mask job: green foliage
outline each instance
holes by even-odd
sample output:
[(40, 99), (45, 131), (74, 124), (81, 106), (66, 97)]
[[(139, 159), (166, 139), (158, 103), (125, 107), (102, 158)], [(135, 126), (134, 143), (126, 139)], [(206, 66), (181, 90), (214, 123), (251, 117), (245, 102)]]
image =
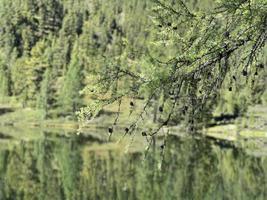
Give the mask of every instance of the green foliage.
[[(16, 97), (24, 106), (35, 107), (41, 107), (45, 113), (51, 109), (59, 108), (64, 112), (70, 112), (77, 111), (82, 104), (83, 98), (79, 93), (85, 83), (90, 85), (91, 78), (96, 74), (99, 69), (104, 69), (106, 64), (112, 62), (127, 53), (120, 44), (122, 40), (129, 42), (128, 48), (132, 53), (132, 59), (136, 61), (135, 54), (143, 54), (136, 49), (146, 49), (144, 43), (148, 35), (148, 31), (144, 28), (148, 22), (148, 17), (142, 13), (151, 3), (142, 2), (134, 0), (128, 1), (105, 2), (105, 4), (100, 0), (89, 3), (85, 1), (80, 1), (74, 2), (70, 0), (63, 1), (59, 0), (55, 1), (47, 0), (30, 1), (29, 0), (22, 2), (18, 0), (12, 1), (2, 0), (0, 8), (1, 24), (0, 37), (1, 61), (1, 71), (0, 75), (1, 85), (1, 96), (11, 95)], [(120, 64), (127, 68), (126, 62)], [(79, 47), (75, 47), (75, 43), (79, 43)]]
[(77, 43), (73, 50), (71, 61), (68, 67), (68, 70), (64, 78), (64, 84), (62, 90), (61, 89), (60, 102), (62, 109), (67, 113), (75, 113), (82, 105), (82, 99), (80, 96), (80, 92), (83, 87), (83, 65), (82, 60), (79, 56), (78, 48), (79, 48), (78, 44)]
[[(135, 48), (146, 55), (133, 60), (131, 58), (131, 48), (124, 48), (127, 56), (125, 58), (123, 53), (119, 54), (105, 73), (101, 74), (98, 82), (95, 90), (96, 101), (91, 104), (85, 112), (90, 112), (89, 116), (95, 116), (91, 113), (99, 112), (99, 108), (120, 100), (124, 98), (139, 98), (145, 96), (144, 109), (140, 114), (141, 120), (133, 121), (133, 130), (137, 121), (145, 121), (143, 114), (151, 107), (157, 107), (158, 101), (163, 101), (164, 116), (159, 128), (149, 134), (154, 135), (165, 125), (172, 122), (178, 123), (185, 122), (189, 123), (189, 130), (193, 131), (209, 122), (213, 110), (218, 102), (226, 98), (227, 93), (221, 89), (228, 88), (229, 92), (240, 94), (229, 97), (228, 106), (231, 114), (239, 115), (244, 112), (249, 104), (258, 102), (264, 90), (262, 83), (265, 75), (258, 76), (258, 82), (255, 72), (266, 74), (261, 57), (265, 55), (263, 49), (266, 43), (266, 1), (226, 1), (210, 2), (209, 7), (200, 1), (189, 2), (179, 1), (167, 1), (155, 0), (151, 12), (148, 12), (155, 26), (150, 29), (150, 35), (145, 52), (139, 48)], [(127, 82), (127, 87), (119, 82)], [(116, 85), (116, 90), (113, 89), (112, 85)], [(251, 100), (246, 96), (252, 96)], [(118, 64), (117, 60), (124, 65)], [(222, 111), (228, 113), (227, 109)]]
[(41, 81), (40, 93), (38, 101), (38, 107), (42, 109), (44, 112), (44, 118), (48, 117), (47, 116), (47, 113), (49, 109), (49, 106), (51, 106), (53, 100), (52, 85), (51, 86), (52, 78), (52, 74), (51, 72), (52, 70), (49, 66), (44, 73), (44, 78), (42, 82)]
[[(218, 112), (232, 113), (236, 109), (241, 114), (246, 110), (246, 106), (252, 103), (259, 103), (264, 90), (266, 69), (265, 54), (262, 50), (266, 40), (266, 4), (264, 0), (252, 1), (231, 1), (221, 0), (216, 2), (209, 0), (202, 1), (196, 0), (187, 1), (157, 0), (142, 1), (138, 0), (94, 1), (52, 0), (24, 1), (16, 0), (12, 1), (2, 0), (0, 4), (0, 52), (0, 98), (7, 96), (15, 97), (25, 107), (38, 107), (44, 110), (44, 117), (49, 117), (49, 110), (56, 110), (63, 115), (69, 114), (73, 115), (82, 105), (89, 105), (83, 111), (80, 116), (96, 116), (100, 110), (114, 102), (119, 102), (122, 98), (131, 99), (143, 99), (144, 107), (153, 111), (156, 117), (158, 107), (164, 108), (161, 117), (154, 120), (166, 123), (172, 123), (191, 122), (194, 117), (195, 121), (192, 126), (201, 126), (208, 122), (216, 105), (219, 104)], [(228, 92), (229, 87), (233, 88), (233, 97)], [(226, 101), (228, 109), (221, 109)], [(243, 71), (251, 78), (242, 76)], [(234, 73), (237, 81), (231, 80)], [(259, 76), (253, 77), (257, 70)]]
[(4, 62), (3, 58), (0, 58), (0, 97), (4, 98), (5, 97), (9, 95), (9, 90), (10, 82), (9, 84), (10, 79), (8, 78), (10, 78), (7, 69), (8, 71), (8, 69), (5, 62)]

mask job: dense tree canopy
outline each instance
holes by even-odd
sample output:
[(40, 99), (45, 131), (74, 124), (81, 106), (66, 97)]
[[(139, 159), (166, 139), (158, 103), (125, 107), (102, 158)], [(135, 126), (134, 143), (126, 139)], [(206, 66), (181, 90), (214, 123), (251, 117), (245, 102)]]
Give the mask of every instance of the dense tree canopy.
[[(215, 3), (211, 3), (209, 8), (200, 7), (197, 1), (191, 4), (180, 1), (164, 1), (156, 0), (151, 13), (151, 18), (157, 28), (151, 31), (153, 36), (146, 52), (146, 58), (140, 58), (141, 62), (125, 65), (119, 65), (117, 59), (107, 73), (103, 73), (97, 81), (98, 99), (84, 111), (90, 114), (99, 111), (102, 107), (114, 102), (121, 101), (124, 97), (135, 98), (145, 95), (146, 101), (138, 119), (130, 127), (130, 131), (134, 130), (138, 124), (142, 123), (150, 106), (161, 100), (160, 112), (166, 111), (165, 116), (158, 129), (152, 131), (152, 135), (179, 115), (190, 124), (190, 131), (207, 121), (211, 111), (219, 100), (220, 91), (226, 84), (229, 92), (241, 90), (239, 86), (248, 82), (252, 82), (252, 92), (258, 75), (263, 73), (264, 61), (263, 49), (266, 43), (267, 31), (266, 21), (267, 17), (266, 1), (219, 1)], [(127, 79), (129, 84), (119, 84)], [(123, 55), (120, 55), (121, 63), (124, 59)], [(102, 99), (107, 93), (109, 97)], [(132, 52), (128, 52), (128, 57)]]
[[(148, 34), (148, 30), (144, 30), (148, 20), (143, 13), (149, 3), (142, 2), (135, 0), (125, 2), (121, 0), (109, 2), (103, 4), (101, 0), (93, 1), (83, 1), (61, 0), (53, 1), (49, 0), (27, 1), (14, 0), (16, 1), (0, 0), (0, 13), (1, 18), (0, 27), (0, 65), (1, 99), (7, 97), (14, 97), (25, 106), (36, 107), (48, 109), (55, 109), (62, 114), (71, 112), (73, 115), (85, 102), (86, 96), (78, 94), (85, 84), (90, 84), (90, 77), (96, 70), (105, 66), (106, 62), (103, 58), (104, 54), (112, 59), (118, 54), (123, 52), (121, 48), (120, 43), (123, 39), (127, 38), (132, 49), (140, 49), (144, 48), (143, 43)], [(142, 51), (137, 51), (140, 55)]]
[[(106, 106), (116, 103), (121, 106), (123, 100), (130, 99), (130, 107), (139, 117), (133, 121), (129, 128), (131, 132), (154, 112), (154, 121), (160, 123), (159, 128), (167, 124), (185, 122), (191, 124), (190, 129), (194, 129), (200, 127), (208, 121), (215, 109), (237, 115), (245, 111), (248, 104), (252, 103), (259, 103), (266, 85), (266, 55), (266, 15), (267, 6), (265, 0), (202, 1), (194, 0), (190, 1), (154, 0), (145, 1), (135, 0), (121, 0), (107, 1), (99, 0), (89, 1), (57, 0), (19, 1), (0, 0), (0, 91), (1, 101), (7, 101), (11, 98), (25, 106), (44, 110), (44, 118), (72, 115), (81, 108), (80, 117), (84, 122), (95, 116)], [(143, 110), (134, 111), (135, 100), (141, 100)], [(156, 117), (158, 111), (161, 115), (160, 119)]]

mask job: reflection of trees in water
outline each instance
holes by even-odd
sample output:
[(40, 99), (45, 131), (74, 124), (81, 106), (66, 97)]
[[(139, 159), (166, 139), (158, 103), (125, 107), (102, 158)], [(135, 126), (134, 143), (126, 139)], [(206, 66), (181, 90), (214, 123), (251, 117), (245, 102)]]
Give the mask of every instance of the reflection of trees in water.
[[(79, 161), (80, 156), (78, 149), (74, 147), (76, 141), (61, 140), (63, 141), (55, 140), (51, 140), (44, 138), (43, 140), (27, 142), (21, 142), (10, 151), (6, 151), (7, 157), (1, 164), (6, 165), (5, 169), (1, 171), (1, 178), (4, 182), (3, 194), (5, 198), (3, 199), (75, 199), (73, 193), (77, 184), (78, 174), (79, 170), (75, 170), (83, 163)], [(1, 151), (1, 158), (3, 154)]]
[(129, 155), (125, 155), (115, 150), (103, 150), (99, 151), (89, 150), (75, 139), (57, 139), (45, 138), (39, 141), (23, 142), (9, 150), (0, 150), (0, 199), (102, 199), (199, 199), (265, 199), (267, 195), (267, 158), (253, 157), (245, 154), (242, 150), (235, 148), (221, 148), (210, 141), (202, 139), (179, 139), (172, 137), (167, 140), (167, 146), (162, 155), (162, 150), (157, 150), (147, 156), (144, 162), (140, 153), (133, 153)]

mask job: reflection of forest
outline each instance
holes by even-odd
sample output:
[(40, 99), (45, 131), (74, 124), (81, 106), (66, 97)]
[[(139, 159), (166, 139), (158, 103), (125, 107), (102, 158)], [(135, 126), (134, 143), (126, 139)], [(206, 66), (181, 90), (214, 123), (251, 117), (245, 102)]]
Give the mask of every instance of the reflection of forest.
[(53, 139), (46, 136), (44, 139), (26, 142), (21, 142), (9, 149), (1, 150), (0, 155), (0, 199), (89, 199), (215, 199), (266, 199), (267, 194), (267, 157), (255, 157), (248, 155), (241, 149), (229, 146), (223, 146), (216, 144), (212, 141), (204, 139), (180, 139), (176, 137), (172, 137), (167, 140), (167, 146), (162, 155), (162, 150), (157, 150), (147, 156), (145, 162), (141, 153), (122, 154), (120, 150), (106, 150), (100, 151), (88, 150), (87, 145), (81, 145), (81, 141), (74, 139)]

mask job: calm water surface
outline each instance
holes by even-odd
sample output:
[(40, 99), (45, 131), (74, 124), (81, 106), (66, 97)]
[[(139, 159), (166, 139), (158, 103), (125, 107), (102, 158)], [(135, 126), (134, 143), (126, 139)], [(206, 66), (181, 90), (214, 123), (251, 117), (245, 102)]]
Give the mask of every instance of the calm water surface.
[[(162, 149), (159, 145), (152, 148), (144, 160), (144, 152), (136, 150), (125, 153), (125, 149), (114, 147), (109, 144), (101, 143), (93, 138), (79, 136), (75, 135), (67, 137), (61, 134), (45, 132), (39, 133), (39, 137), (32, 137), (32, 132), (27, 139), (16, 138), (8, 133), (0, 132), (1, 139), (0, 146), (0, 199), (21, 199), (55, 200), (59, 199), (68, 200), (98, 200), (118, 200), (138, 199), (143, 200), (165, 200), (180, 199), (185, 200), (204, 199), (217, 200), (215, 199), (231, 200), (238, 199), (242, 200), (267, 199), (267, 156), (264, 152), (265, 145), (264, 141), (254, 143), (249, 145), (230, 143), (225, 143), (203, 138), (182, 138), (171, 136), (167, 139), (166, 148)], [(23, 138), (28, 134), (24, 133)]]

